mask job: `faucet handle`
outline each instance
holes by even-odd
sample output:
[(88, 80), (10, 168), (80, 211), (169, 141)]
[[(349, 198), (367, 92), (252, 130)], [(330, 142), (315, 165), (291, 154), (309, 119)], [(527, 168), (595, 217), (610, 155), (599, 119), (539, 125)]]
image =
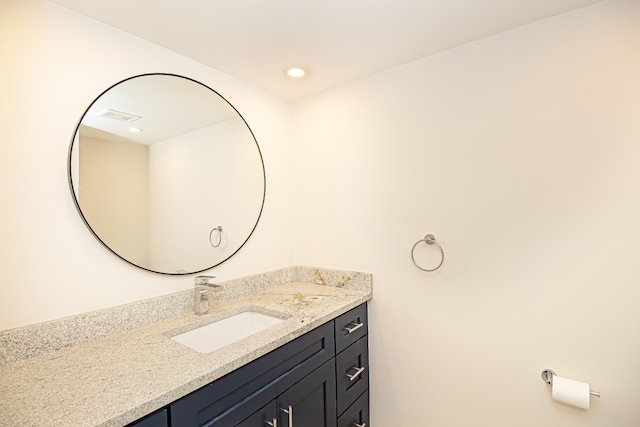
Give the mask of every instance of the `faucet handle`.
[(212, 280), (216, 278), (216, 276), (208, 276), (203, 275), (199, 276), (195, 276), (195, 285), (209, 285), (214, 283), (210, 280)]

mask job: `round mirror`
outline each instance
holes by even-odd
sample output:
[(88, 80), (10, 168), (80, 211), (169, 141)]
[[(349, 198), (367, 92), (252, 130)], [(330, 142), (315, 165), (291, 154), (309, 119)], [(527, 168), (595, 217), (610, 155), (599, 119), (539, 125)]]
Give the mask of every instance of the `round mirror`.
[(71, 191), (80, 215), (95, 237), (120, 258), (143, 269), (164, 274), (191, 274), (211, 268), (230, 258), (246, 243), (256, 226), (262, 211), (265, 193), (265, 176), (262, 155), (252, 132), (243, 118), (234, 107), (214, 90), (189, 78), (168, 74), (146, 74), (129, 78), (110, 87), (94, 100), (82, 117), (76, 129), (69, 152), (69, 179)]

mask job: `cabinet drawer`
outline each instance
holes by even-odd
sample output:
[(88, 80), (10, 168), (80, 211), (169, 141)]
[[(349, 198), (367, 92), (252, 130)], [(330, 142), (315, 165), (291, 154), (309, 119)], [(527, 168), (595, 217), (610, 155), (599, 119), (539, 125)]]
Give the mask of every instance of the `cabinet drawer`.
[[(171, 426), (198, 427), (204, 425), (218, 425), (216, 421), (232, 414), (250, 413), (258, 410), (277, 395), (332, 358), (335, 353), (333, 331), (333, 326), (330, 322), (271, 352), (212, 383), (172, 403), (170, 407)], [(265, 393), (256, 393), (263, 389)], [(238, 405), (241, 401), (245, 405)]]
[(369, 379), (368, 350), (368, 343), (367, 336), (365, 336), (346, 349), (341, 353), (336, 356), (337, 390), (337, 399), (338, 415), (345, 411), (364, 391), (368, 389)]
[(367, 314), (367, 305), (364, 303), (335, 319), (335, 331), (336, 353), (340, 353), (350, 345), (367, 334), (368, 333)]
[(337, 427), (348, 427), (365, 426), (370, 427), (369, 414), (369, 392), (367, 390), (339, 417)]

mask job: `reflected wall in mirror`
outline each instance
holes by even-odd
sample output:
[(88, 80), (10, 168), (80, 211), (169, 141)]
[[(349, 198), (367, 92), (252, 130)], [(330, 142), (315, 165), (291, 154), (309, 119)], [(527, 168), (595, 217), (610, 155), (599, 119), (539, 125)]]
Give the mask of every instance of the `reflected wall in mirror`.
[(114, 253), (131, 264), (150, 271), (166, 274), (187, 274), (200, 272), (220, 264), (235, 254), (251, 236), (261, 215), (265, 194), (265, 171), (261, 153), (252, 131), (234, 107), (214, 90), (192, 79), (172, 74), (146, 74), (129, 78), (110, 87), (94, 100), (80, 120), (71, 143), (69, 155), (69, 179), (71, 191), (80, 215), (95, 237)]

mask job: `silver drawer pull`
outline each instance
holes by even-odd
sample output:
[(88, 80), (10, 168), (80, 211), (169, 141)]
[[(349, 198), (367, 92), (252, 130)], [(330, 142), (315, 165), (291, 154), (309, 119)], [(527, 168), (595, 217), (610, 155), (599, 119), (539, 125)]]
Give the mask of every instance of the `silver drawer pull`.
[(349, 374), (345, 374), (349, 379), (352, 383), (355, 380), (364, 372), (365, 368), (366, 367), (362, 367), (358, 368), (354, 367), (351, 369), (356, 369), (356, 371), (355, 373), (351, 375)]
[(284, 413), (288, 414), (288, 420), (289, 422), (288, 427), (293, 427), (293, 412), (292, 405), (288, 405), (288, 408), (286, 409), (281, 409)]
[(344, 329), (350, 334), (363, 327), (364, 325), (364, 323), (355, 323), (355, 322), (350, 324), (351, 326), (352, 327), (346, 326)]
[(356, 427), (366, 427), (366, 423), (359, 424), (355, 422), (354, 423), (353, 425)]
[(265, 421), (266, 424), (271, 427), (277, 427), (277, 419), (274, 417), (272, 421)]

